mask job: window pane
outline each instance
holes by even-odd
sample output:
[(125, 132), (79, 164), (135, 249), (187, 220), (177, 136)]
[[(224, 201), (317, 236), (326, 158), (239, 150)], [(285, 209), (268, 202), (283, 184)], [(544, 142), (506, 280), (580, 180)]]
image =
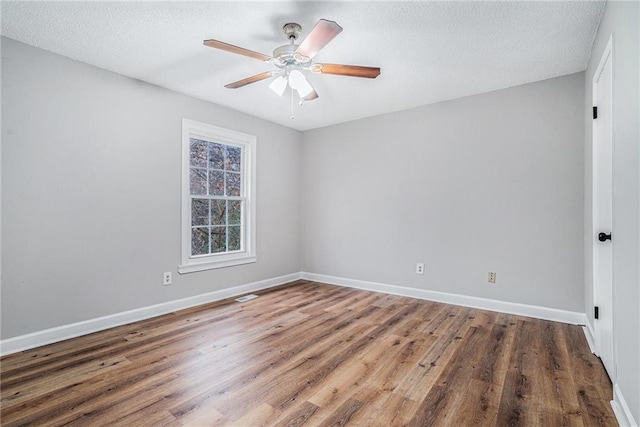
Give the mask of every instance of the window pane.
[(220, 171), (209, 171), (209, 195), (224, 195), (224, 172)]
[(206, 177), (207, 175), (206, 170), (201, 169), (191, 168), (190, 171), (190, 194), (197, 195), (206, 195), (207, 191), (206, 184)]
[(211, 225), (226, 225), (226, 200), (211, 200)]
[(241, 175), (238, 173), (225, 172), (226, 180), (226, 196), (241, 196)]
[(196, 255), (209, 254), (209, 246), (208, 237), (209, 235), (207, 227), (192, 228), (191, 249), (191, 254)]
[(226, 252), (226, 227), (211, 227), (211, 253)]
[(233, 171), (240, 172), (241, 166), (241, 148), (231, 146), (227, 146), (227, 154), (226, 169)]
[(202, 225), (209, 225), (209, 199), (192, 199), (191, 214), (191, 226)]
[(213, 143), (209, 143), (209, 169), (215, 169), (224, 170), (224, 146), (220, 144)]
[(228, 201), (228, 225), (241, 225), (241, 211), (242, 201)]
[(230, 251), (241, 250), (241, 230), (240, 226), (228, 226), (229, 240), (229, 245), (228, 250)]
[(206, 168), (207, 164), (207, 142), (191, 138), (190, 139), (190, 165), (193, 166), (203, 167)]

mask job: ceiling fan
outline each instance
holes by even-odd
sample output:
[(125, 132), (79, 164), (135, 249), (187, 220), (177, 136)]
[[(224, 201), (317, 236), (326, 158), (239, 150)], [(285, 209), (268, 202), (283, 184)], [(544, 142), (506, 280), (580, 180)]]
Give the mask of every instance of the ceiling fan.
[(309, 71), (313, 73), (338, 75), (368, 78), (376, 78), (380, 73), (380, 68), (363, 66), (337, 64), (317, 63), (312, 62), (313, 57), (341, 32), (342, 28), (336, 22), (320, 19), (307, 36), (299, 45), (295, 43), (300, 34), (301, 26), (296, 23), (288, 23), (284, 25), (283, 30), (290, 43), (276, 48), (271, 56), (212, 39), (204, 41), (204, 45), (214, 48), (260, 60), (274, 65), (278, 69), (265, 72), (225, 85), (226, 88), (235, 89), (272, 77), (276, 77), (269, 86), (280, 97), (286, 89), (287, 85), (297, 92), (300, 98), (300, 102), (316, 99), (318, 95), (301, 71)]

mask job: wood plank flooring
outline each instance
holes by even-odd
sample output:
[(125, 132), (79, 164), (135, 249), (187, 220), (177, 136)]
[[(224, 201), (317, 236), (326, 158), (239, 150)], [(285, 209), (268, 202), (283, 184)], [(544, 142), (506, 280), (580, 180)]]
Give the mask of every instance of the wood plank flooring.
[(6, 426), (42, 425), (201, 426), (338, 426), (616, 426), (611, 407), (612, 387), (598, 358), (590, 352), (580, 327), (534, 319), (304, 281), (298, 282), (261, 293), (259, 298), (243, 303), (227, 300), (190, 309), (7, 356), (0, 360), (1, 425)]

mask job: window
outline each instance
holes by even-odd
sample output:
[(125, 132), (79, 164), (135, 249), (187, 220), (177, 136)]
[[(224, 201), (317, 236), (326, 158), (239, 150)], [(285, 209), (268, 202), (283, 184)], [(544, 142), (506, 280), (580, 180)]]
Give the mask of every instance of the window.
[(179, 273), (185, 273), (254, 262), (256, 261), (255, 244), (255, 205), (253, 199), (255, 184), (255, 136), (240, 133), (189, 120), (183, 118), (182, 166), (182, 262), (178, 269)]

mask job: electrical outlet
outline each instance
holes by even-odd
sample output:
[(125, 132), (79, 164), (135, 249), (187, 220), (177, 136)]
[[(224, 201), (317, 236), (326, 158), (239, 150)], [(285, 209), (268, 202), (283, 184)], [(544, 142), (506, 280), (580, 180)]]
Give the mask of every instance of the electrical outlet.
[(172, 273), (170, 272), (164, 272), (163, 275), (163, 284), (164, 286), (173, 284), (172, 283)]
[(424, 275), (424, 263), (417, 263), (416, 268), (416, 274), (423, 275)]
[(494, 272), (489, 272), (488, 275), (488, 282), (491, 283), (495, 283), (496, 281), (496, 273)]

